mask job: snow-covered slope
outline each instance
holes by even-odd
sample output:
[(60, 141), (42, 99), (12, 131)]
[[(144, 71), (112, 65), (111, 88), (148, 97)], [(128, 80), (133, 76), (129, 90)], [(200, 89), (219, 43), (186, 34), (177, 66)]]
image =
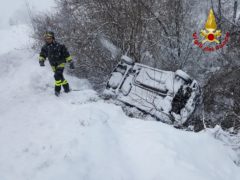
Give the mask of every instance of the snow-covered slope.
[[(53, 88), (48, 84), (53, 84), (53, 75), (48, 64), (45, 68), (39, 67), (37, 55), (21, 43), (16, 46), (17, 42), (29, 42), (27, 27), (20, 26), (6, 32), (0, 32), (1, 38), (6, 40), (0, 43), (0, 78), (1, 82), (0, 95), (0, 180), (130, 180), (236, 180), (240, 179), (240, 169), (233, 163), (234, 153), (215, 139), (207, 132), (196, 133), (180, 131), (162, 123), (128, 118), (122, 111), (120, 107), (103, 101), (97, 95), (91, 88), (87, 81), (67, 76), (71, 86), (82, 90), (68, 94), (63, 94), (58, 98), (53, 95)], [(6, 37), (16, 37), (8, 41)]]

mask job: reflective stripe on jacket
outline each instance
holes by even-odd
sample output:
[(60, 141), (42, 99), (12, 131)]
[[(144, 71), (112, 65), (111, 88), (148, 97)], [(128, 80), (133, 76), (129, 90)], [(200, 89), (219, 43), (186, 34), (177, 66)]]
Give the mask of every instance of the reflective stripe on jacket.
[(46, 44), (42, 47), (39, 58), (39, 61), (43, 61), (46, 60), (47, 57), (49, 61), (52, 66), (54, 66), (67, 62), (71, 62), (72, 60), (72, 58), (69, 53), (65, 45), (59, 43), (54, 41), (54, 42), (50, 44)]

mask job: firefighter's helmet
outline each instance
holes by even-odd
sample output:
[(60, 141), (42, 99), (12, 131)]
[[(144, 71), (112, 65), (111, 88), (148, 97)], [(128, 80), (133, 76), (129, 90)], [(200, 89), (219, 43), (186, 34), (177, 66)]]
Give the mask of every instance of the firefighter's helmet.
[(44, 37), (47, 38), (51, 37), (51, 38), (55, 39), (54, 32), (50, 31), (46, 31), (48, 32), (45, 32)]

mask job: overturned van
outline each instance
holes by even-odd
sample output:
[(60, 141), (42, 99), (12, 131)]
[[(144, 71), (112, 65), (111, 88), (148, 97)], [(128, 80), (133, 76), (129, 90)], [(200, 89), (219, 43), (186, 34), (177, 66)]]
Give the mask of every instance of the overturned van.
[(193, 112), (198, 101), (200, 96), (200, 89), (197, 81), (193, 79), (187, 74), (181, 70), (175, 71), (177, 72), (165, 71), (147, 66), (142, 64), (136, 63), (130, 58), (126, 56), (122, 56), (121, 61), (116, 67), (113, 71), (107, 84), (106, 88), (104, 92), (104, 96), (109, 98), (114, 98), (126, 105), (132, 107), (134, 107), (141, 111), (154, 117), (158, 120), (168, 123), (173, 124), (171, 123), (183, 124), (190, 116)]

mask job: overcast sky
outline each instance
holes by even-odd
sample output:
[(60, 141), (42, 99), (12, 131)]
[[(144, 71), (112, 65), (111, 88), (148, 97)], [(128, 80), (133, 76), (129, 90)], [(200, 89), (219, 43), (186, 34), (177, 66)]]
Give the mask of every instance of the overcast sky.
[(33, 12), (37, 12), (50, 11), (55, 5), (54, 0), (0, 0), (0, 28), (4, 28), (8, 27), (10, 18), (15, 19), (19, 18), (20, 19), (27, 15), (28, 14), (26, 9), (26, 2), (28, 2)]

